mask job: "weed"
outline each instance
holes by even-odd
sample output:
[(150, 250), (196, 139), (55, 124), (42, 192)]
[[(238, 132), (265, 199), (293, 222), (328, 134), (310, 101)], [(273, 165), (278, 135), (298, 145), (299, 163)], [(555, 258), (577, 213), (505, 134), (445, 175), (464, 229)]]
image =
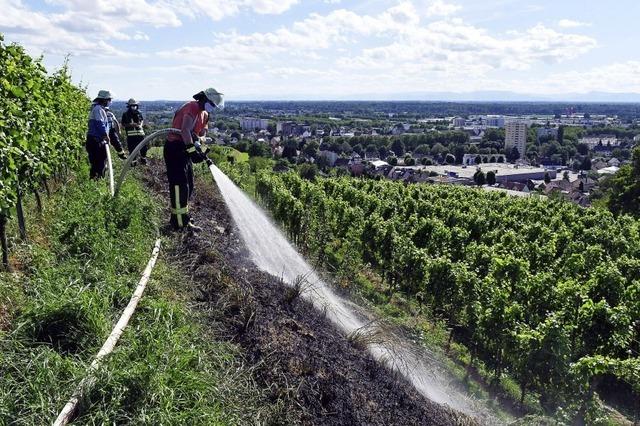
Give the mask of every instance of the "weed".
[(297, 276), (291, 284), (284, 286), (284, 299), (285, 303), (289, 305), (302, 296), (306, 292), (312, 289), (312, 283), (308, 281), (308, 274)]

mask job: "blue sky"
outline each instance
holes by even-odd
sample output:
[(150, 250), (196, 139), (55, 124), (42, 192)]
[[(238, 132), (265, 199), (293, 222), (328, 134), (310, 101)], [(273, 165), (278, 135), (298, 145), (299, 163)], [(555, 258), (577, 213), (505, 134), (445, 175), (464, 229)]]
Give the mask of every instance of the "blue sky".
[(556, 95), (593, 92), (640, 93), (640, 24), (640, 3), (636, 0), (595, 1), (561, 0), (402, 0), (398, 1), (376, 0), (125, 0), (0, 0), (0, 31), (8, 42), (19, 42), (35, 55), (43, 54), (47, 67), (58, 67), (69, 53), (74, 78), (86, 84), (91, 94), (102, 88), (111, 89), (118, 99), (187, 99), (195, 92), (211, 85), (226, 94), (228, 99), (352, 99), (418, 92), (439, 92), (508, 91), (531, 94)]

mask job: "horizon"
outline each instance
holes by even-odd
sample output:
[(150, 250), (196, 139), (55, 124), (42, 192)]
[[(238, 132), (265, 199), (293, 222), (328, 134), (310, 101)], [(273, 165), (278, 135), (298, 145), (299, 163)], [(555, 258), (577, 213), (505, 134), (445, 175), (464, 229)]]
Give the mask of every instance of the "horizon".
[[(471, 99), (467, 100), (435, 99), (338, 99), (310, 99), (306, 98), (292, 99), (254, 99), (249, 98), (245, 99), (226, 99), (224, 103), (252, 103), (285, 102), (320, 103), (345, 103), (352, 102), (397, 103), (469, 103), (473, 104), (492, 103), (519, 104), (609, 104), (640, 105), (640, 100), (636, 101), (610, 101), (561, 99), (557, 100), (514, 100), (492, 99)], [(162, 98), (152, 99), (138, 99), (139, 102), (184, 102), (190, 100), (191, 96), (184, 99), (166, 99)], [(114, 98), (113, 102), (122, 102), (126, 103), (127, 99)], [(640, 97), (640, 93), (630, 93), (624, 95), (631, 95)]]

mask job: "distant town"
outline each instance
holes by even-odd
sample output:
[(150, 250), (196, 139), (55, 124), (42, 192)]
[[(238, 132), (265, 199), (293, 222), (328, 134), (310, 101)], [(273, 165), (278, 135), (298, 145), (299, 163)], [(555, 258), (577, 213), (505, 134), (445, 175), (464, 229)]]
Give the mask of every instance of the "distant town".
[[(502, 191), (515, 196), (557, 196), (588, 207), (604, 176), (614, 175), (631, 157), (631, 150), (640, 140), (640, 106), (633, 104), (592, 104), (494, 103), (380, 102), (233, 102), (208, 124), (211, 143), (231, 146), (254, 157), (269, 157), (279, 161), (279, 167), (307, 163), (315, 165), (321, 174), (363, 176), (404, 181), (408, 183), (442, 183), (483, 187), (487, 190)], [(181, 102), (157, 101), (144, 103), (141, 108), (149, 130), (169, 127), (175, 110), (180, 106)], [(117, 102), (112, 107), (117, 111), (125, 107)]]

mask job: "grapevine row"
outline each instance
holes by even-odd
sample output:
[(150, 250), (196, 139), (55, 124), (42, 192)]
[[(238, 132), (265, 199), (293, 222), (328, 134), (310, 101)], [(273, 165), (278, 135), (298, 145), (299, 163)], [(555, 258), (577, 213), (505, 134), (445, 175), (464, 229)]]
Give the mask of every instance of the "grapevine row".
[[(7, 250), (4, 232), (7, 219), (15, 211), (21, 219), (21, 196), (28, 192), (36, 192), (53, 176), (58, 175), (69, 167), (75, 165), (83, 148), (84, 135), (89, 101), (84, 90), (72, 84), (66, 65), (51, 75), (47, 73), (40, 60), (34, 60), (17, 44), (5, 45), (0, 33), (0, 120), (0, 232), (3, 244), (3, 263), (7, 266)], [(22, 219), (21, 226), (24, 235), (24, 224)]]
[(389, 293), (400, 292), (415, 299), (439, 317), (445, 318), (458, 339), (467, 345), (472, 356), (482, 358), (493, 370), (495, 379), (507, 373), (519, 382), (522, 399), (529, 390), (537, 393), (543, 406), (549, 408), (572, 401), (576, 395), (587, 399), (598, 376), (608, 374), (633, 387), (640, 395), (640, 319), (640, 232), (638, 222), (626, 215), (615, 219), (609, 212), (598, 209), (583, 209), (568, 203), (530, 198), (523, 199), (461, 187), (404, 184), (399, 182), (337, 178), (308, 181), (293, 173), (277, 174), (263, 172), (257, 176), (256, 193), (300, 247), (315, 255), (319, 263), (326, 263), (349, 276), (364, 266), (372, 267), (383, 278)]

